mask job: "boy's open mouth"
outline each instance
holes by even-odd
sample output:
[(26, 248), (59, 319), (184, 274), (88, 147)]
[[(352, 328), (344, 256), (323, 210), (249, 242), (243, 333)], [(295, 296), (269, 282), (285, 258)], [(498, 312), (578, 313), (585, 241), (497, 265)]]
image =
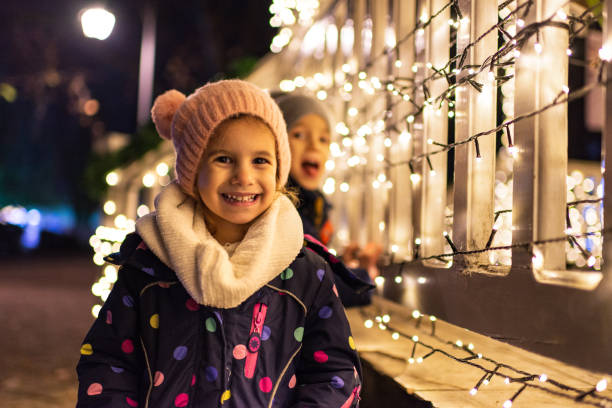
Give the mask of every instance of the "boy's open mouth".
[(303, 170), (308, 176), (313, 177), (317, 176), (318, 173), (320, 168), (320, 164), (316, 161), (304, 160), (302, 163), (302, 168)]
[(237, 194), (221, 193), (222, 197), (229, 203), (246, 204), (252, 203), (256, 201), (260, 194)]

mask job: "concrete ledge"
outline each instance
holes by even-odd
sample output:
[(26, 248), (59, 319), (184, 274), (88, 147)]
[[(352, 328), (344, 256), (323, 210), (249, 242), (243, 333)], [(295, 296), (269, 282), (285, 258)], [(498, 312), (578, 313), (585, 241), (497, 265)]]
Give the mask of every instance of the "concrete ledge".
[[(592, 390), (600, 380), (607, 379), (609, 383), (612, 376), (582, 369), (524, 350), (439, 320), (435, 320), (435, 332), (432, 336), (432, 324), (428, 316), (423, 316), (417, 328), (417, 319), (413, 318), (411, 310), (375, 295), (372, 306), (347, 309), (347, 314), (364, 367), (363, 407), (374, 407), (386, 403), (390, 406), (445, 407), (500, 407), (527, 383), (527, 387), (513, 400), (513, 407), (574, 407), (595, 406), (612, 407), (612, 391), (609, 386), (606, 391), (587, 396), (581, 402), (573, 399), (581, 393)], [(469, 393), (485, 374), (495, 370), (496, 363), (500, 363), (488, 386), (481, 383), (475, 396)], [(375, 317), (388, 315), (390, 319), (385, 325), (385, 330), (380, 329)], [(505, 382), (506, 377), (520, 379), (535, 375), (533, 379), (522, 382)], [(564, 390), (554, 385), (554, 380), (574, 389)], [(394, 331), (408, 334), (408, 337), (391, 338)], [(364, 322), (370, 318), (373, 322), (373, 328), (366, 328)], [(544, 373), (549, 380), (541, 382), (538, 377)], [(419, 336), (416, 348), (411, 336)], [(438, 351), (427, 356), (431, 351), (432, 346)], [(427, 357), (421, 363), (417, 362), (419, 357)], [(473, 350), (468, 349), (469, 344), (473, 344)], [(411, 355), (415, 362), (410, 363)], [(466, 361), (457, 361), (472, 357)]]

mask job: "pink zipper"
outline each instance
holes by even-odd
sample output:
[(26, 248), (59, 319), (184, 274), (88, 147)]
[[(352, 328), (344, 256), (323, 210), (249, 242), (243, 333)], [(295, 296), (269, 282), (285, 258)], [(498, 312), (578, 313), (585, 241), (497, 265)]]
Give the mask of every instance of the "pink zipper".
[(262, 303), (258, 303), (254, 306), (249, 339), (247, 343), (247, 354), (246, 356), (244, 373), (247, 378), (253, 378), (259, 349), (261, 344), (261, 336), (267, 310), (267, 305)]

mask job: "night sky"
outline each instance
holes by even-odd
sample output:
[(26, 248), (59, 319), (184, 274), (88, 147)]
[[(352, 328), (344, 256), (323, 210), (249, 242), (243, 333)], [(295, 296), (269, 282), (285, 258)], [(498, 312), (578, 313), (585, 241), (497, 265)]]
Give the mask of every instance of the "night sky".
[[(3, 2), (0, 14), (0, 147), (0, 207), (11, 204), (46, 206), (70, 205), (82, 219), (93, 210), (95, 205), (84, 193), (82, 175), (90, 157), (92, 145), (107, 132), (116, 131), (131, 134), (136, 131), (136, 113), (142, 1), (111, 0), (106, 2), (106, 8), (115, 14), (116, 22), (112, 35), (106, 41), (84, 38), (78, 17), (79, 11), (91, 4), (85, 1), (9, 0)], [(209, 80), (240, 75), (268, 51), (270, 42), (276, 30), (269, 26), (269, 0), (245, 1), (231, 0), (219, 1), (182, 0), (157, 2), (157, 39), (154, 96), (172, 87), (188, 93)], [(99, 100), (99, 109), (93, 117), (83, 113), (83, 102), (89, 99)]]

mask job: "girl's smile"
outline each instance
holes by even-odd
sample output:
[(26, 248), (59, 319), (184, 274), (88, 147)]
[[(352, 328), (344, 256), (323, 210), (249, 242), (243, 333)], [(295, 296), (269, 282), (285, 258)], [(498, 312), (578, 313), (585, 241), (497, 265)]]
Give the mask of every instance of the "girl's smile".
[(223, 199), (230, 205), (245, 206), (254, 205), (257, 199), (259, 198), (260, 194), (238, 193), (221, 193)]

